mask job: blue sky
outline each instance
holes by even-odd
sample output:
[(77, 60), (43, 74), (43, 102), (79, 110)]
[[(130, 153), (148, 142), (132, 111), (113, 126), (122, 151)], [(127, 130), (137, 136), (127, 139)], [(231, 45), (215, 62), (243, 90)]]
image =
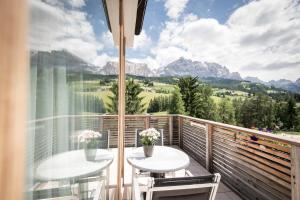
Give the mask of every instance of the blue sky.
[[(300, 9), (299, 0), (191, 0), (148, 0), (148, 4), (142, 33), (135, 37), (134, 47), (127, 50), (127, 59), (134, 62), (145, 63), (153, 70), (164, 66), (180, 57), (196, 61), (215, 62), (225, 66), (232, 72), (238, 71), (243, 77), (250, 76), (258, 77), (263, 80), (277, 80), (283, 78), (293, 80), (300, 78)], [(30, 46), (32, 50), (58, 50), (65, 49), (93, 64), (102, 67), (108, 61), (117, 60), (117, 50), (112, 43), (112, 36), (107, 27), (101, 1), (97, 0), (31, 0), (31, 11)]]
[[(246, 4), (247, 0), (191, 0), (187, 2), (187, 3), (185, 8), (182, 13), (181, 18), (189, 14), (194, 14), (200, 18), (213, 18), (217, 20), (221, 23), (225, 23), (228, 19), (232, 12), (239, 7)], [(143, 28), (151, 39), (154, 44), (159, 40), (159, 36), (165, 25), (165, 22), (169, 20), (164, 4), (165, 2), (162, 0), (149, 0), (147, 6), (146, 14), (145, 15)], [(107, 26), (104, 13), (102, 7), (102, 1), (96, 0), (87, 0), (83, 9), (89, 15), (88, 19), (92, 25), (98, 39), (101, 40), (101, 35), (107, 31)], [(136, 50), (128, 49), (127, 54), (128, 58), (142, 58), (146, 56), (150, 53), (148, 48), (146, 51), (140, 49)], [(117, 56), (117, 52), (116, 49), (108, 49), (107, 47), (106, 52), (112, 56)]]

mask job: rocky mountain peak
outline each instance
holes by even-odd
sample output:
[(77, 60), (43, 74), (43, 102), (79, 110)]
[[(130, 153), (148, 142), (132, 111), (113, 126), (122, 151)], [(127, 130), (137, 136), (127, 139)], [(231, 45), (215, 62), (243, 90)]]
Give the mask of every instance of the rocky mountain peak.
[[(125, 64), (126, 68), (126, 74), (134, 75), (138, 76), (142, 76), (147, 77), (154, 76), (154, 74), (150, 68), (144, 63), (135, 63), (128, 61), (127, 60)], [(102, 67), (99, 73), (105, 75), (114, 75), (118, 74), (118, 63), (119, 62), (109, 61)]]
[(201, 78), (204, 77), (212, 77), (230, 79), (234, 79), (241, 80), (241, 76), (238, 72), (232, 73), (231, 74), (229, 70), (227, 67), (219, 65), (218, 63), (203, 62), (199, 61), (194, 61), (180, 57), (179, 59), (172, 62), (164, 67), (161, 71), (160, 75), (163, 76), (186, 76), (190, 75), (193, 76), (197, 76)]

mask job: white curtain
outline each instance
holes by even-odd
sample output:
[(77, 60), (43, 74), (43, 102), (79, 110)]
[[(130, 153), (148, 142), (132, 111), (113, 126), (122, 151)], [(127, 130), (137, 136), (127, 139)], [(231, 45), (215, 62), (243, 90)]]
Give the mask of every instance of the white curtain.
[[(57, 11), (63, 18), (64, 7), (62, 6), (56, 8), (47, 1), (31, 0), (30, 48), (30, 68), (29, 115), (27, 141), (27, 153), (26, 199), (35, 199), (34, 191), (54, 186), (59, 187), (64, 183), (59, 182), (50, 184), (41, 182), (35, 178), (35, 171), (38, 165), (46, 159), (63, 152), (74, 150), (77, 146), (74, 139), (78, 131), (88, 129), (99, 131), (100, 125), (100, 119), (94, 115), (100, 114), (105, 111), (103, 103), (99, 98), (89, 93), (85, 95), (87, 88), (84, 83), (85, 78), (89, 76), (85, 68), (85, 62), (70, 50), (54, 47), (52, 49), (53, 44), (58, 42), (57, 37), (46, 36), (44, 30), (50, 24), (55, 27), (49, 34), (53, 36), (59, 31), (63, 30), (68, 30), (68, 23), (63, 24), (60, 17), (56, 22), (52, 15)], [(72, 49), (81, 48), (74, 46)], [(59, 38), (59, 40), (64, 40), (64, 38)], [(70, 183), (71, 179), (66, 181)], [(52, 13), (49, 14), (49, 9)]]

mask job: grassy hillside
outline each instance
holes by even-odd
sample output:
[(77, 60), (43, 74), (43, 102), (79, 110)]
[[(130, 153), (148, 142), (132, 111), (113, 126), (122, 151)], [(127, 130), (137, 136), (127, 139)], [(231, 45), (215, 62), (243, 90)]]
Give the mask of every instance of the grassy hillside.
[[(252, 83), (245, 81), (236, 80), (232, 80), (213, 78), (205, 78), (200, 80), (209, 85), (213, 88), (213, 99), (217, 105), (224, 97), (232, 99), (237, 98), (241, 98), (243, 99), (250, 95), (254, 93), (260, 92), (268, 95), (275, 99), (279, 99), (284, 97), (288, 93), (281, 89), (270, 87), (260, 84)], [(83, 77), (84, 81), (80, 81), (72, 80), (70, 86), (74, 92), (82, 94), (94, 95), (102, 99), (105, 104), (109, 103), (109, 99), (108, 97), (113, 94), (109, 90), (113, 82), (117, 81), (117, 76), (113, 75), (108, 76), (100, 75), (86, 75)], [(128, 75), (126, 79), (133, 79), (140, 83), (144, 91), (140, 94), (144, 98), (143, 102), (148, 107), (150, 100), (155, 97), (164, 96), (169, 96), (172, 92), (178, 78), (174, 77), (144, 77)], [(298, 98), (299, 94), (294, 94), (298, 101), (297, 105), (300, 106), (300, 97)]]

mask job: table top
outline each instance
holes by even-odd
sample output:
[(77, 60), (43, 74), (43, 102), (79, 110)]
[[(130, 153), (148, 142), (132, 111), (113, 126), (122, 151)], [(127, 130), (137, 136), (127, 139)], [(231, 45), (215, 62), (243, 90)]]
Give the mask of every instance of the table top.
[(145, 157), (143, 151), (143, 147), (140, 147), (134, 150), (133, 151), (127, 158), (128, 163), (130, 164), (134, 167), (141, 170), (156, 173), (161, 173), (172, 172), (187, 168), (190, 163), (189, 157), (187, 154), (182, 151), (178, 150), (174, 148), (163, 146), (154, 146), (154, 149), (152, 157)]
[(55, 155), (41, 162), (38, 166), (35, 173), (35, 177), (40, 180), (44, 180), (48, 181), (53, 180), (60, 180), (72, 178), (86, 177), (93, 174), (100, 172), (106, 168), (112, 163), (113, 159), (113, 153), (107, 150), (103, 149), (97, 149), (97, 152), (95, 161), (86, 161), (84, 150), (80, 150), (70, 151), (58, 154)]

